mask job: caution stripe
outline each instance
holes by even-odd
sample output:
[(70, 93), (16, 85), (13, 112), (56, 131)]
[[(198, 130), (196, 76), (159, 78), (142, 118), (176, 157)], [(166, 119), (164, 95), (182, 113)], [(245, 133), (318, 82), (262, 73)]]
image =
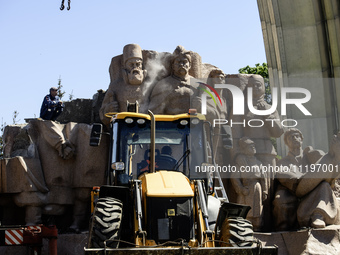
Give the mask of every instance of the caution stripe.
[(9, 230), (6, 230), (5, 233), (5, 245), (19, 245), (23, 244), (23, 230), (21, 229), (13, 229)]

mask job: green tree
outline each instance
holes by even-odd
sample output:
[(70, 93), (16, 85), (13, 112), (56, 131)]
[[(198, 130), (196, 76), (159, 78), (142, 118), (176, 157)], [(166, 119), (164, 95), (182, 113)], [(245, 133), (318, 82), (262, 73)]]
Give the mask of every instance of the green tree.
[[(58, 91), (58, 95), (60, 99), (61, 100), (64, 96), (67, 93), (64, 91), (62, 91), (63, 85), (61, 83), (61, 78), (59, 77), (58, 81), (58, 85), (57, 87)], [(73, 93), (73, 89), (69, 95), (69, 99), (70, 101), (73, 100), (74, 96)]]
[(62, 98), (66, 92), (64, 91), (62, 91), (63, 84), (62, 86), (61, 82), (61, 78), (59, 76), (58, 83), (58, 88), (57, 86), (58, 91), (58, 95), (61, 100)]
[(17, 119), (19, 114), (19, 112), (15, 111), (13, 113), (13, 118), (12, 116), (13, 122), (13, 124), (19, 124), (17, 123), (21, 120), (19, 119)]
[(246, 74), (256, 74), (260, 75), (264, 78), (265, 86), (265, 99), (267, 103), (271, 104), (272, 102), (271, 91), (269, 83), (268, 67), (266, 63), (263, 63), (261, 66), (258, 62), (256, 65), (255, 63), (255, 67), (251, 67), (248, 65), (245, 67), (239, 69), (239, 73)]
[(73, 89), (69, 95), (69, 99), (71, 102), (74, 97), (73, 92), (73, 91)]

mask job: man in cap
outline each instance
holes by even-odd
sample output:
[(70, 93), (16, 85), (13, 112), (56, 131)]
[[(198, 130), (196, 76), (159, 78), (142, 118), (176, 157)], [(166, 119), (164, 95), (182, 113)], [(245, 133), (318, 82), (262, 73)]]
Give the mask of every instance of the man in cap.
[(149, 109), (156, 114), (177, 114), (181, 113), (188, 112), (190, 105), (190, 101), (191, 97), (197, 93), (197, 83), (192, 81), (193, 77), (189, 75), (189, 71), (191, 67), (191, 57), (190, 52), (185, 50), (183, 46), (177, 46), (172, 56), (171, 66), (172, 68), (172, 74), (169, 76), (159, 81), (154, 87), (151, 93), (150, 98), (150, 102)]
[[(108, 124), (109, 119), (105, 117), (105, 114), (111, 112), (122, 112), (127, 110), (127, 100), (131, 103), (138, 101), (141, 106), (144, 106), (145, 102), (145, 98), (143, 94), (143, 86), (146, 76), (147, 71), (143, 69), (143, 59), (142, 50), (140, 46), (136, 44), (129, 44), (124, 46), (123, 53), (121, 57), (121, 75), (118, 79), (112, 80), (106, 93), (100, 111), (100, 118), (104, 124)], [(114, 62), (115, 57), (111, 63), (110, 70)]]
[(60, 115), (63, 110), (64, 106), (62, 102), (59, 97), (58, 95), (57, 97), (58, 89), (55, 87), (51, 87), (50, 90), (50, 94), (46, 95), (43, 101), (40, 112), (40, 118), (44, 119), (45, 120), (51, 120), (55, 121), (59, 115)]

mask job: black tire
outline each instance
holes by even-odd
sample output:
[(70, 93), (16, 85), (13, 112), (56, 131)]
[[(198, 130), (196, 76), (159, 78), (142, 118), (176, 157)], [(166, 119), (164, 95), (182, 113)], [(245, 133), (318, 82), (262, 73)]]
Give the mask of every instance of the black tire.
[(220, 232), (220, 236), (219, 240), (222, 241), (219, 246), (238, 247), (243, 247), (252, 246), (254, 242), (253, 231), (253, 227), (250, 221), (245, 219), (241, 217), (231, 217), (225, 219), (222, 225), (221, 231)]
[(119, 243), (122, 217), (122, 203), (120, 200), (112, 198), (100, 198), (98, 200), (92, 216), (91, 223), (90, 221), (88, 248), (105, 248), (105, 240), (106, 242), (106, 247), (117, 248)]

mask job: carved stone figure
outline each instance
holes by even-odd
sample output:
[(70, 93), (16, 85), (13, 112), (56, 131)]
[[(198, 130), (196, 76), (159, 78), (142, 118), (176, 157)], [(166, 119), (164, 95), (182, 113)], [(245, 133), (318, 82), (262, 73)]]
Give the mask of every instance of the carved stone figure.
[[(255, 143), (257, 154), (256, 152), (256, 157), (265, 165), (270, 165), (275, 166), (275, 158), (277, 154), (273, 145), (270, 138), (272, 137), (277, 138), (281, 136), (284, 132), (284, 128), (281, 124), (279, 115), (277, 111), (269, 115), (259, 116), (249, 111), (247, 112), (245, 118), (247, 124), (249, 120), (255, 119), (259, 119), (263, 121), (264, 125), (261, 127), (253, 127), (246, 125), (244, 131), (244, 135), (250, 137)], [(265, 92), (265, 87), (263, 77), (259, 75), (253, 75), (249, 77), (248, 83), (248, 87), (252, 87), (253, 93), (253, 107), (258, 110), (266, 110), (272, 107), (264, 100)]]
[[(112, 80), (106, 93), (100, 111), (100, 117), (103, 123), (108, 124), (110, 120), (105, 116), (106, 113), (111, 112), (121, 112), (126, 110), (127, 101), (134, 103), (136, 100), (144, 110), (145, 106), (148, 103), (144, 94), (143, 96), (144, 85), (143, 87), (147, 72), (143, 64), (143, 57), (142, 50), (140, 46), (136, 44), (129, 44), (124, 46), (123, 53), (121, 60), (121, 74), (116, 80)], [(113, 65), (114, 60), (113, 58), (111, 65)]]
[[(334, 224), (339, 224), (339, 205), (332, 188), (336, 179), (340, 177), (339, 169), (340, 163), (340, 132), (334, 136), (330, 144), (330, 148), (328, 153), (318, 160), (315, 164), (310, 166), (308, 171), (303, 175), (296, 188), (296, 194), (301, 200), (297, 213), (297, 216), (300, 226), (309, 226), (319, 228)], [(321, 166), (321, 171), (317, 171), (314, 167)]]
[[(25, 221), (26, 225), (32, 225), (41, 224), (42, 209), (46, 203), (46, 196), (49, 190), (46, 185), (40, 163), (40, 160), (36, 158), (25, 158), (21, 156), (17, 156), (15, 157), (1, 160), (1, 165), (2, 172), (0, 188), (1, 192), (9, 195), (16, 206), (25, 208)], [(7, 206), (5, 197), (0, 197), (0, 206)]]
[[(87, 220), (89, 213), (87, 209), (90, 202), (90, 194), (92, 187), (104, 184), (105, 172), (107, 163), (106, 142), (105, 136), (99, 147), (89, 147), (89, 140), (91, 129), (91, 125), (70, 122), (66, 124), (62, 124), (52, 121), (33, 119), (23, 129), (27, 137), (28, 144), (23, 147), (17, 144), (25, 144), (16, 138), (7, 133), (5, 138), (6, 150), (6, 158), (16, 154), (18, 157), (1, 160), (2, 165), (1, 192), (11, 194), (15, 204), (20, 207), (25, 207), (26, 215), (25, 223), (30, 225), (35, 224), (41, 224), (41, 214), (56, 216), (65, 215), (67, 209), (73, 207), (73, 222), (70, 228), (76, 231), (80, 228), (82, 223)], [(18, 156), (19, 151), (23, 156)], [(102, 160), (92, 160), (96, 158)]]
[[(71, 228), (78, 230), (82, 222), (86, 219), (87, 213), (86, 209), (89, 202), (90, 193), (93, 186), (101, 186), (104, 182), (107, 156), (105, 142), (105, 138), (98, 148), (88, 146), (91, 129), (90, 125), (78, 123), (70, 122), (66, 124), (61, 124), (51, 121), (30, 120), (30, 126), (29, 133), (38, 149), (46, 184), (49, 190), (46, 199), (46, 205), (43, 210), (43, 214), (54, 215), (60, 215), (64, 214), (67, 207), (73, 206), (73, 222)], [(94, 162), (93, 158), (101, 158), (102, 160)]]
[(334, 194), (331, 188), (331, 184), (340, 173), (328, 172), (330, 171), (322, 172), (321, 176), (315, 175), (311, 170), (318, 164), (322, 166), (338, 165), (340, 161), (339, 148), (340, 142), (339, 135), (334, 138), (331, 145), (330, 152), (325, 155), (322, 151), (316, 150), (310, 147), (302, 150), (303, 135), (297, 128), (293, 128), (285, 132), (284, 140), (289, 149), (288, 155), (282, 159), (278, 161), (278, 166), (281, 166), (281, 171), (276, 174), (279, 184), (275, 194), (274, 204), (274, 217), (276, 230), (290, 230), (299, 227), (308, 227), (321, 228), (337, 222), (337, 209), (338, 205)]
[(303, 135), (297, 128), (291, 128), (284, 133), (284, 141), (289, 150), (288, 155), (277, 162), (277, 166), (281, 166), (281, 172), (276, 173), (276, 178), (279, 182), (275, 194), (274, 202), (273, 203), (274, 207), (273, 211), (275, 223), (275, 230), (289, 230), (298, 228), (297, 218), (296, 214), (299, 202), (295, 194), (296, 188), (299, 180), (303, 174), (301, 170), (304, 171), (304, 167), (315, 162), (325, 154), (321, 151), (314, 150), (310, 147), (308, 147), (304, 150), (302, 150)]
[[(246, 136), (254, 141), (256, 148), (256, 158), (261, 161), (264, 167), (275, 167), (276, 163), (276, 156), (277, 154), (273, 145), (271, 139), (280, 137), (283, 133), (284, 129), (281, 123), (279, 115), (276, 109), (272, 114), (266, 115), (257, 115), (253, 113), (245, 106), (245, 115), (237, 118), (231, 117), (235, 122), (235, 120), (239, 123), (245, 123), (243, 124), (233, 125), (233, 135), (237, 139)], [(265, 87), (263, 77), (259, 75), (249, 75), (247, 86), (252, 88), (252, 99), (253, 107), (257, 110), (266, 110), (272, 107), (264, 100), (265, 92)], [(270, 230), (271, 220), (271, 212), (270, 208), (274, 193), (273, 186), (273, 175), (269, 170), (266, 177), (268, 198), (263, 201), (265, 226), (269, 228), (266, 231)], [(233, 155), (237, 155), (240, 149), (237, 144), (233, 149)]]
[(176, 114), (188, 112), (191, 107), (191, 101), (190, 99), (195, 97), (198, 92), (197, 90), (198, 84), (193, 81), (193, 77), (189, 73), (191, 66), (191, 55), (189, 51), (185, 50), (183, 46), (177, 46), (172, 56), (171, 64), (172, 70), (172, 74), (169, 76), (159, 81), (154, 87), (151, 93), (150, 98), (150, 103), (149, 108), (153, 113), (158, 114)]
[[(46, 196), (49, 190), (45, 182), (44, 176), (36, 146), (30, 142), (27, 125), (13, 125), (11, 126), (6, 126), (3, 134), (4, 148), (4, 157), (1, 161), (0, 196), (0, 205), (6, 207), (12, 203), (19, 207), (25, 208), (25, 223), (28, 225), (40, 224), (41, 222), (42, 209), (46, 202)], [(3, 193), (9, 195), (8, 198), (1, 196)]]
[[(213, 123), (215, 119), (228, 120), (228, 114), (226, 94), (226, 90), (220, 89), (216, 89), (219, 96), (220, 100), (211, 97), (207, 97), (206, 102), (206, 107), (207, 111), (206, 118), (210, 123)], [(215, 134), (222, 134), (220, 135), (214, 135), (212, 144), (215, 155), (215, 161), (218, 165), (222, 165), (229, 164), (230, 160), (229, 151), (225, 149), (226, 144), (227, 145), (231, 146), (231, 141), (226, 142), (225, 135), (227, 135), (224, 125), (217, 125), (213, 128)], [(221, 69), (215, 68), (210, 71), (207, 81), (207, 84), (214, 88), (216, 84), (226, 84), (224, 72)], [(202, 85), (200, 85), (201, 88), (208, 89)], [(200, 101), (200, 98), (197, 99)]]
[(264, 173), (263, 173), (261, 168), (262, 164), (255, 156), (256, 150), (255, 145), (253, 141), (247, 137), (244, 137), (239, 140), (239, 145), (241, 149), (241, 153), (236, 157), (236, 164), (238, 171), (234, 173), (231, 179), (233, 186), (236, 191), (237, 195), (237, 203), (251, 206), (251, 209), (247, 215), (247, 219), (251, 221), (253, 225), (255, 231), (260, 231), (263, 226), (263, 201), (267, 196), (266, 189), (267, 191), (266, 184), (267, 185)]
[[(214, 101), (211, 97), (207, 101), (207, 109), (209, 112), (207, 115), (207, 119), (211, 121), (211, 124), (213, 119), (223, 119), (227, 120), (228, 118), (227, 99), (226, 94), (226, 90), (222, 89), (216, 89), (217, 92), (220, 97), (221, 101), (222, 102), (218, 102), (218, 99)], [(208, 84), (213, 87), (217, 84), (225, 84), (225, 78), (226, 76), (222, 70), (217, 68), (215, 68), (210, 71), (207, 83)]]

